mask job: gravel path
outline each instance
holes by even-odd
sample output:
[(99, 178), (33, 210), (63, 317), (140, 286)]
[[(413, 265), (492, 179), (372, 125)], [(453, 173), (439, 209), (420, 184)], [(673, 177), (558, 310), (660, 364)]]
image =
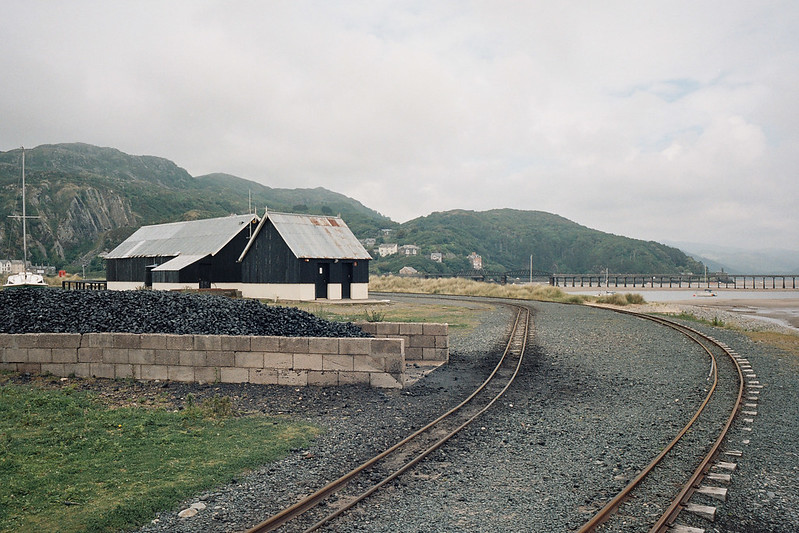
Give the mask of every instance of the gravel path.
[[(674, 332), (642, 320), (588, 307), (532, 303), (535, 314), (535, 346), (512, 389), (478, 426), (470, 428), (353, 514), (329, 531), (570, 531), (580, 526), (673, 436), (658, 431), (656, 421), (678, 429), (704, 392), (708, 361), (693, 345)], [(240, 531), (293, 502), (298, 491), (311, 491), (430, 420), (468, 394), (493, 368), (511, 313), (500, 306), (468, 335), (452, 335), (451, 361), (404, 391), (387, 391), (358, 387), (330, 388), (257, 387), (244, 385), (206, 386), (194, 394), (232, 394), (239, 408), (298, 416), (328, 429), (309, 450), (298, 450), (284, 460), (188, 501), (141, 531)], [(730, 532), (795, 531), (799, 518), (799, 446), (797, 440), (799, 421), (799, 360), (732, 331), (700, 326), (748, 357), (765, 388), (754, 424), (736, 424), (729, 447), (744, 450), (730, 488), (730, 500), (719, 507), (717, 522), (709, 530)], [(177, 518), (177, 511), (199, 500), (208, 507), (193, 518)]]

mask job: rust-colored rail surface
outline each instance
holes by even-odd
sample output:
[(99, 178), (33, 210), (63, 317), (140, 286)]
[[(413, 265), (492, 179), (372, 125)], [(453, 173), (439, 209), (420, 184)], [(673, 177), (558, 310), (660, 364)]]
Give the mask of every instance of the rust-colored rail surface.
[(694, 329), (664, 318), (621, 310), (615, 311), (653, 321), (676, 330), (700, 346), (710, 356), (713, 382), (705, 398), (693, 416), (674, 438), (631, 482), (579, 529), (580, 533), (593, 532), (614, 513), (634, 492), (644, 479), (654, 471), (661, 462), (699, 418), (715, 392), (718, 384), (718, 365), (713, 349), (729, 357), (734, 364), (738, 375), (738, 395), (726, 423), (718, 435), (716, 440), (702, 459), (694, 472), (685, 483), (666, 511), (652, 527), (649, 533), (663, 533), (672, 524), (708, 470), (710, 464), (717, 455), (720, 447), (740, 407), (743, 394), (743, 377), (739, 364), (727, 348), (712, 338)]
[[(498, 363), (486, 380), (461, 403), (401, 441), (308, 496), (250, 529), (247, 533), (262, 533), (282, 528), (289, 530), (313, 531), (331, 522), (388, 483), (395, 479), (441, 446), (491, 407), (505, 392), (518, 374), (532, 329), (531, 309), (521, 306), (514, 306), (518, 311), (504, 352)], [(367, 488), (356, 494), (340, 495), (348, 485), (353, 486), (359, 483)], [(310, 517), (311, 512), (324, 502), (326, 508), (335, 510), (323, 516)]]

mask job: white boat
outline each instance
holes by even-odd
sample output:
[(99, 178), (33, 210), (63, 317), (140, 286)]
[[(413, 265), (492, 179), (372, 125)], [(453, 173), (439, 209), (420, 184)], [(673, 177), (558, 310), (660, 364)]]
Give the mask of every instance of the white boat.
[(17, 274), (11, 274), (2, 288), (48, 287), (48, 286), (41, 275), (28, 270), (27, 237), (26, 222), (28, 218), (39, 218), (37, 217), (28, 217), (26, 213), (25, 182), (25, 151), (23, 146), (22, 151), (22, 216), (15, 215), (11, 215), (10, 218), (18, 218), (22, 220), (23, 230), (23, 248), (24, 252), (23, 271)]
[(717, 295), (715, 292), (708, 288), (701, 292), (698, 292), (693, 295), (695, 297), (716, 297)]

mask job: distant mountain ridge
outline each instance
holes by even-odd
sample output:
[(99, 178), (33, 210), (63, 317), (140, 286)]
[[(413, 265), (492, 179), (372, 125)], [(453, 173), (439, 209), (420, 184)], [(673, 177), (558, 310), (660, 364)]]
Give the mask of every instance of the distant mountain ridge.
[[(375, 258), (374, 272), (397, 271), (406, 264), (424, 272), (445, 273), (470, 268), (465, 256), (472, 251), (482, 255), (486, 269), (513, 270), (527, 268), (532, 254), (535, 270), (582, 273), (601, 271), (671, 273), (700, 270), (704, 267), (674, 247), (604, 233), (581, 226), (560, 216), (542, 212), (500, 209), (481, 212), (458, 210), (436, 213), (399, 224), (353, 199), (326, 189), (277, 189), (221, 172), (195, 177), (173, 162), (160, 157), (128, 155), (118, 150), (79, 143), (40, 146), (26, 150), (28, 213), (42, 218), (30, 223), (29, 244), (32, 262), (76, 269), (89, 261), (96, 268), (103, 266), (98, 254), (113, 247), (142, 225), (247, 213), (249, 196), (260, 214), (266, 205), (270, 210), (342, 216), (358, 238), (420, 245), (420, 256)], [(21, 214), (20, 192), (21, 150), (0, 151), (0, 211), (3, 215)], [(4, 215), (0, 223), (0, 257), (19, 258), (22, 246), (19, 222)], [(440, 264), (429, 258), (431, 251), (443, 252), (445, 260)]]

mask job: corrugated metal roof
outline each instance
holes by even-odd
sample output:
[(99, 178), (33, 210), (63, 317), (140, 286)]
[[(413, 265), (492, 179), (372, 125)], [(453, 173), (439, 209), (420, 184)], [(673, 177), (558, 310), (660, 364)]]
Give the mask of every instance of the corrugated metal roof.
[(153, 271), (178, 271), (208, 256), (209, 255), (184, 255), (182, 254), (154, 268)]
[(372, 259), (369, 254), (340, 217), (322, 216), (268, 212), (267, 216), (297, 258), (340, 259)]
[(106, 256), (107, 259), (117, 259), (135, 257), (174, 256), (201, 256), (214, 255), (236, 236), (246, 224), (253, 220), (259, 220), (256, 215), (233, 215), (228, 217), (143, 226)]

